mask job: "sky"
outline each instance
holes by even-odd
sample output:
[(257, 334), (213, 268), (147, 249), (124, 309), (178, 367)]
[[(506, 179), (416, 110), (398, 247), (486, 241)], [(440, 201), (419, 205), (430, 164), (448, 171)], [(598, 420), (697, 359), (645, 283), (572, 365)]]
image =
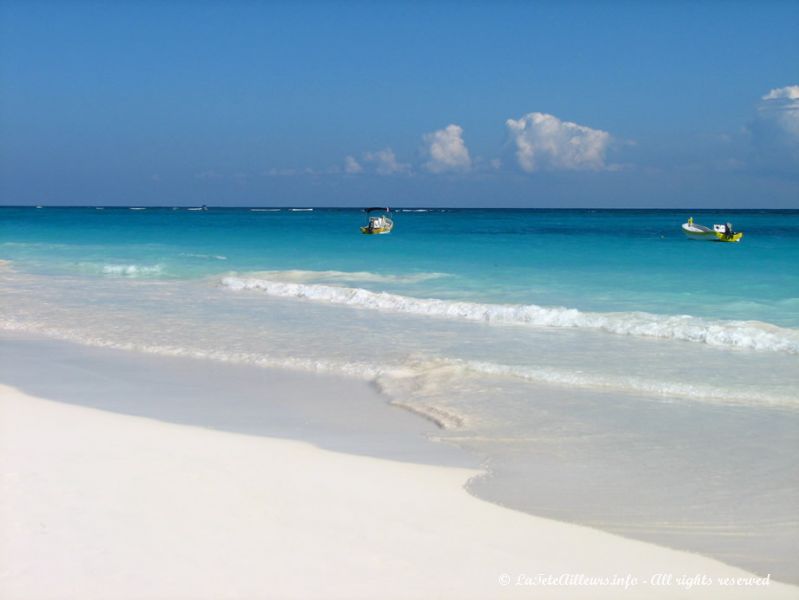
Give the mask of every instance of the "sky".
[(366, 2), (144, 1), (133, 2), (0, 0), (0, 204), (306, 206), (476, 206), (484, 207), (799, 208), (799, 2), (611, 2)]

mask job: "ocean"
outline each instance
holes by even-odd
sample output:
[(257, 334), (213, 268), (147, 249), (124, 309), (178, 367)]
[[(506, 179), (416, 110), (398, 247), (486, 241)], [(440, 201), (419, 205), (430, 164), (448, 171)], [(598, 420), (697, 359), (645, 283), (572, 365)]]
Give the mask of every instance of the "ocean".
[[(207, 211), (148, 207), (63, 208), (1, 207), (0, 216), (0, 327), (101, 346), (313, 371), (342, 373), (370, 380), (393, 403), (438, 423), (441, 442), (459, 445), (481, 457), (488, 471), (468, 486), (473, 494), (513, 508), (705, 554), (774, 578), (799, 583), (794, 557), (799, 553), (799, 321), (799, 211), (542, 210), (396, 209), (394, 232), (379, 237), (359, 234), (366, 215), (357, 209), (211, 208)], [(741, 244), (689, 241), (679, 228), (690, 216), (705, 226), (729, 221), (744, 234)]]

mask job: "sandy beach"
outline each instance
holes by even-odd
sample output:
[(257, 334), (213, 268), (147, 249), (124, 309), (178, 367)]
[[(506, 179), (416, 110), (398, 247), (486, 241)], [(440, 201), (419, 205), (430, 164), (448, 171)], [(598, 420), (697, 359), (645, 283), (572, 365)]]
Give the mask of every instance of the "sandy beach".
[(0, 4), (0, 600), (659, 600), (799, 600), (799, 36), (799, 2), (382, 2), (162, 1), (69, 2), (2, 0)]
[[(367, 385), (356, 380), (231, 366), (189, 359), (170, 360), (7, 334), (3, 339), (0, 399), (0, 471), (3, 477), (0, 510), (0, 595), (4, 598), (489, 598), (797, 598), (799, 590), (701, 556), (634, 541), (584, 527), (539, 518), (494, 505), (469, 495), (462, 486), (479, 472), (474, 458), (425, 438), (433, 425), (386, 403)], [(364, 418), (354, 427), (350, 418), (351, 411), (363, 411)], [(226, 389), (230, 391), (214, 405), (206, 400)]]

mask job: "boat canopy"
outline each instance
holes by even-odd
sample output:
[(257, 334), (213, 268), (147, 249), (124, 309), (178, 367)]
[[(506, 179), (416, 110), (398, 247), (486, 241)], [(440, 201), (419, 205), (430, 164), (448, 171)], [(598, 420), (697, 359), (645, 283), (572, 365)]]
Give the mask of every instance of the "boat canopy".
[(386, 207), (370, 207), (363, 210), (367, 213), (369, 213), (375, 211), (377, 211), (390, 212), (390, 208)]

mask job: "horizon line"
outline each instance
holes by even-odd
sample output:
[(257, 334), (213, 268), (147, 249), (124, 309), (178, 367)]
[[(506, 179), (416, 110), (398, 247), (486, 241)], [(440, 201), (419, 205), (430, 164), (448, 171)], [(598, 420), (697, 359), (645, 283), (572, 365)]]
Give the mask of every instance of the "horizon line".
[[(746, 207), (594, 207), (558, 207), (536, 206), (525, 207), (515, 206), (462, 206), (448, 205), (434, 206), (412, 205), (398, 205), (395, 209), (416, 209), (437, 210), (444, 209), (467, 210), (518, 210), (609, 211), (692, 211), (696, 212), (725, 210), (736, 211), (799, 211), (799, 207), (793, 208), (760, 207), (756, 208)], [(337, 206), (300, 205), (213, 205), (179, 204), (175, 205), (123, 204), (66, 204), (62, 205), (44, 204), (0, 204), (0, 209), (27, 208), (51, 208), (60, 209), (83, 208), (124, 209), (137, 208), (160, 209), (176, 209), (199, 208), (231, 210), (260, 208), (273, 209), (303, 209), (326, 210), (364, 210), (364, 207), (343, 205)]]

